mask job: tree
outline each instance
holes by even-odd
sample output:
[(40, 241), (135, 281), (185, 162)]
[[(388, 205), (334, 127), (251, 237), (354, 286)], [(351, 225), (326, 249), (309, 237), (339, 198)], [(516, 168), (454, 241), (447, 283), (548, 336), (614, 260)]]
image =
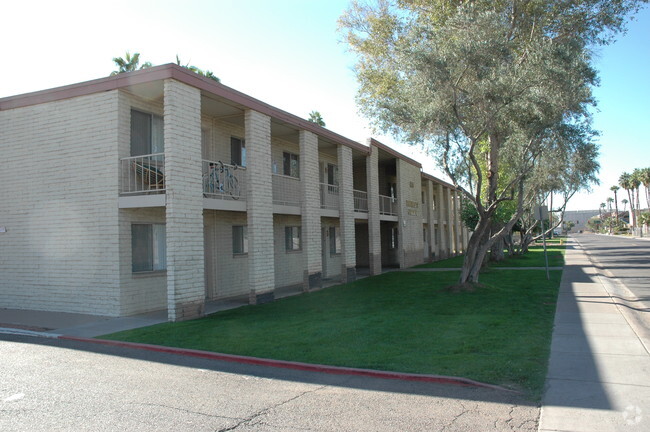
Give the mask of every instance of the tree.
[(632, 196), (634, 200), (634, 194), (636, 191), (635, 206), (635, 214), (636, 228), (640, 227), (639, 221), (640, 209), (640, 199), (639, 192), (641, 184), (641, 174), (639, 169), (635, 169), (630, 176), (630, 184), (632, 192)]
[(633, 188), (632, 176), (628, 173), (624, 171), (619, 178), (619, 185), (627, 192), (629, 200), (630, 208), (630, 224), (633, 228), (636, 227), (635, 203), (634, 198), (632, 194)]
[(615, 217), (616, 223), (617, 228), (619, 224), (619, 217), (618, 204), (617, 193), (620, 188), (620, 187), (615, 185), (609, 188), (614, 194), (614, 199), (616, 215)]
[(613, 220), (612, 215), (612, 203), (614, 202), (614, 198), (608, 197), (607, 200), (607, 206), (609, 215), (608, 217), (608, 221), (609, 233), (611, 236), (613, 229), (612, 224)]
[(318, 124), (320, 126), (325, 127), (326, 125), (319, 111), (310, 111), (308, 121)]
[(216, 82), (220, 82), (220, 78), (214, 75), (213, 71), (208, 70), (204, 70), (192, 65), (188, 63), (183, 65), (178, 55), (176, 55), (176, 64), (193, 72), (198, 74), (198, 75), (206, 77), (211, 79)]
[(140, 65), (140, 53), (135, 53), (132, 55), (127, 51), (124, 57), (117, 57), (113, 58), (113, 60), (119, 69), (114, 71), (109, 75), (113, 76), (122, 73), (130, 72), (134, 71), (149, 68), (153, 66), (150, 62), (146, 62)]
[[(572, 145), (594, 148), (587, 107), (592, 104), (591, 88), (598, 80), (590, 63), (592, 46), (610, 41), (623, 27), (627, 14), (638, 9), (638, 1), (569, 0), (562, 2), (529, 2), (502, 0), (493, 2), (432, 0), (383, 1), (365, 6), (355, 1), (340, 21), (350, 47), (359, 57), (355, 72), (360, 85), (357, 99), (362, 113), (370, 118), (375, 128), (391, 133), (411, 143), (426, 146), (462, 193), (477, 209), (479, 220), (469, 241), (459, 283), (476, 282), (483, 258), (493, 243), (510, 231), (524, 211), (526, 201), (549, 191), (539, 188), (532, 173), (546, 154), (564, 153), (562, 149)], [(516, 202), (516, 211), (499, 231), (491, 231), (493, 217), (498, 207), (506, 201)], [(554, 139), (563, 132), (565, 140)]]
[(621, 202), (623, 203), (624, 207), (623, 212), (627, 211), (626, 210), (627, 205), (628, 201), (627, 199), (623, 199)]
[(650, 167), (639, 169), (639, 179), (644, 186), (645, 190), (645, 196), (647, 208), (650, 209)]

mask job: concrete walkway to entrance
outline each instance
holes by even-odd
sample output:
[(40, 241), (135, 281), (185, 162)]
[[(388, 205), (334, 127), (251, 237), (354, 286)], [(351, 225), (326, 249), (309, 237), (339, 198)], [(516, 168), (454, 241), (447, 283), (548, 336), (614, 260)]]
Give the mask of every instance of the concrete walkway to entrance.
[(650, 343), (649, 330), (639, 322), (639, 314), (650, 314), (622, 285), (607, 277), (594, 266), (575, 241), (571, 241), (567, 246), (565, 267), (562, 278), (555, 319), (546, 389), (542, 404), (539, 431), (582, 431), (589, 432), (622, 431), (650, 431)]

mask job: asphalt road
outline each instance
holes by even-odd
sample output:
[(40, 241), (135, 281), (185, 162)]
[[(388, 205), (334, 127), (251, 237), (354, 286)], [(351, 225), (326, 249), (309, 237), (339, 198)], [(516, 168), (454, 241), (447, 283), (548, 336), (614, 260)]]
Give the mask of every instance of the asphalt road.
[(599, 267), (608, 270), (615, 277), (618, 282), (624, 284), (640, 301), (650, 305), (650, 240), (642, 240), (612, 236), (588, 234), (579, 234), (573, 236), (588, 254), (591, 260), (595, 262)]
[(64, 340), (0, 334), (0, 431), (364, 431), (537, 431), (539, 408), (517, 395), (496, 390), (323, 374), (260, 367)]

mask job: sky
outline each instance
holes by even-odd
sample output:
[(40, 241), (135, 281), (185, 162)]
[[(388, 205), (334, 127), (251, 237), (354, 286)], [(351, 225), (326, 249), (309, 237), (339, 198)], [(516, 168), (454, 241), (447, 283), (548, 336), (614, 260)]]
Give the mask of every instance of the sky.
[[(349, 0), (156, 0), (60, 1), (2, 1), (0, 19), (0, 40), (4, 59), (0, 68), (0, 98), (105, 77), (116, 68), (111, 58), (125, 55), (126, 51), (141, 53), (141, 61), (149, 61), (155, 65), (175, 62), (177, 54), (182, 61), (214, 72), (224, 84), (305, 119), (313, 109), (321, 113), (329, 129), (353, 140), (364, 142), (371, 136), (422, 163), (424, 171), (444, 179), (444, 175), (427, 156), (412, 147), (371, 131), (368, 120), (359, 115), (355, 100), (357, 84), (353, 71), (355, 58), (347, 49), (337, 28), (337, 20), (349, 5)], [(629, 24), (627, 34), (619, 37), (616, 43), (599, 49), (595, 64), (602, 84), (594, 90), (599, 105), (594, 114), (594, 127), (600, 131), (600, 186), (594, 187), (592, 192), (578, 194), (569, 202), (568, 210), (595, 209), (613, 193), (608, 189), (617, 182), (621, 172), (650, 166), (650, 140), (644, 130), (650, 119), (650, 10), (646, 8)]]

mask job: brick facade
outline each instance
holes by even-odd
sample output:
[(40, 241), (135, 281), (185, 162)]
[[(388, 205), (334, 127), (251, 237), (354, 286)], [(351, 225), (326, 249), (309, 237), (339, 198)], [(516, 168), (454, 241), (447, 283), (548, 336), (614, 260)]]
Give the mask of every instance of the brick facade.
[[(0, 100), (1, 197), (0, 226), (7, 230), (0, 234), (0, 308), (34, 309), (124, 316), (167, 308), (169, 320), (176, 321), (203, 315), (206, 300), (246, 296), (252, 304), (274, 300), (276, 288), (291, 286), (319, 289), (324, 281), (354, 281), (358, 269), (366, 267), (372, 275), (382, 272), (382, 264), (405, 267), (463, 251), (468, 236), (459, 219), (458, 198), (450, 185), (423, 175), (419, 164), (370, 139), (366, 147), (217, 84), (199, 79), (173, 64), (135, 73), (128, 86), (122, 76), (74, 86), (69, 96), (66, 89)], [(127, 176), (139, 176), (132, 161), (132, 115), (133, 110), (162, 119), (164, 151), (160, 158), (161, 190), (126, 191)], [(133, 225), (165, 226), (166, 267), (147, 271), (134, 271)], [(214, 167), (233, 162), (237, 142), (241, 142), (243, 167), (232, 168), (241, 190), (236, 197), (221, 189), (204, 189)], [(286, 227), (301, 228), (300, 248), (288, 250), (286, 246)], [(285, 175), (286, 152), (297, 157), (300, 175)]]

